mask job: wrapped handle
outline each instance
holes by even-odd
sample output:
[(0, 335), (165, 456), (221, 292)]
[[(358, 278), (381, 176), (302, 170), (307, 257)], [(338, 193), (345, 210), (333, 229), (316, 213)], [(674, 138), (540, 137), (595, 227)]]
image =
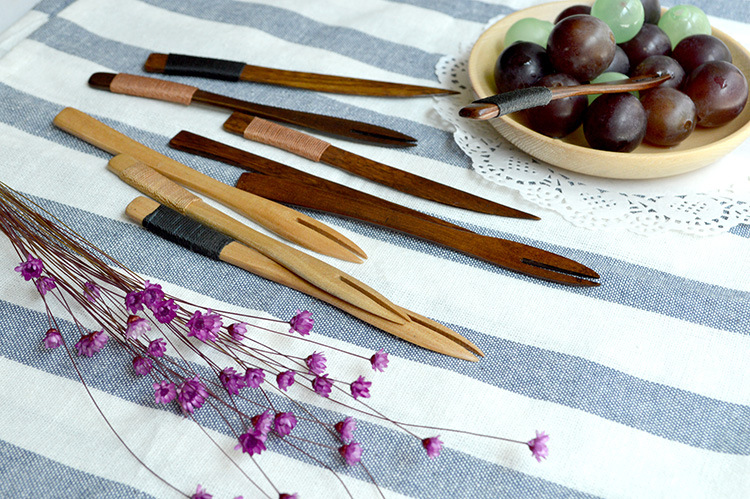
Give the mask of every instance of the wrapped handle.
[(195, 76), (230, 81), (239, 81), (242, 71), (245, 66), (245, 63), (219, 59), (169, 53), (166, 57), (163, 73), (169, 75)]
[[(188, 105), (192, 102), (193, 97), (198, 88), (194, 86), (142, 76), (135, 75), (124, 73), (120, 73), (113, 77), (109, 86), (110, 91), (117, 93), (160, 100)], [(100, 72), (92, 76), (93, 80)]]

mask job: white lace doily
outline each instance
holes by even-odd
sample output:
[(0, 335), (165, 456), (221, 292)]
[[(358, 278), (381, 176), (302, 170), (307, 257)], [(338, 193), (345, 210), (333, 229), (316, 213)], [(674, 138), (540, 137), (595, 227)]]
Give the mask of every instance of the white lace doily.
[(628, 230), (645, 235), (669, 231), (679, 231), (696, 235), (708, 235), (726, 231), (741, 223), (750, 223), (750, 146), (747, 142), (717, 163), (693, 172), (663, 179), (643, 180), (610, 180), (575, 173), (538, 161), (509, 143), (488, 123), (458, 117), (458, 110), (474, 99), (467, 71), (470, 48), (457, 55), (448, 55), (441, 58), (435, 69), (442, 86), (460, 91), (460, 95), (434, 100), (437, 113), (455, 128), (453, 136), (458, 145), (471, 159), (473, 168), (485, 178), (499, 185), (518, 191), (523, 198), (541, 207), (558, 212), (574, 225), (596, 229)]

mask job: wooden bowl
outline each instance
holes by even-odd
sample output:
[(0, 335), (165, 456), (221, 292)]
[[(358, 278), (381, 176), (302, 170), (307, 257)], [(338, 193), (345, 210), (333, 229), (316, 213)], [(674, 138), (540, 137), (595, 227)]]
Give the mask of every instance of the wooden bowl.
[[(630, 153), (602, 151), (588, 147), (581, 128), (564, 139), (554, 139), (530, 130), (511, 115), (495, 118), (490, 121), (500, 134), (517, 147), (537, 159), (568, 170), (600, 177), (624, 179), (641, 179), (665, 177), (687, 172), (709, 165), (739, 146), (750, 134), (750, 102), (738, 117), (724, 126), (715, 128), (698, 128), (684, 141), (677, 146), (666, 148), (643, 144)], [(519, 11), (507, 16), (489, 28), (479, 37), (470, 54), (468, 71), (473, 91), (479, 99), (497, 93), (494, 81), (494, 69), (496, 61), (503, 48), (503, 40), (509, 27), (521, 18), (532, 17), (553, 22), (557, 15), (568, 6), (584, 3), (579, 0), (566, 0), (540, 5)], [(715, 28), (712, 34), (725, 42), (733, 55), (733, 62), (750, 82), (750, 53), (737, 42)]]

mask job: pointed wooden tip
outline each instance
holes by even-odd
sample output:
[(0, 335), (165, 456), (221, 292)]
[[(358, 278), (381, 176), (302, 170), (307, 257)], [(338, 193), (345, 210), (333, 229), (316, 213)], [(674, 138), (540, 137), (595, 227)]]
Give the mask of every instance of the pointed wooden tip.
[(166, 66), (168, 54), (152, 53), (148, 57), (144, 65), (144, 69), (146, 72), (163, 73)]
[(464, 118), (480, 120), (487, 120), (499, 116), (500, 111), (497, 105), (490, 103), (472, 103), (466, 106), (465, 106), (459, 110), (459, 116)]

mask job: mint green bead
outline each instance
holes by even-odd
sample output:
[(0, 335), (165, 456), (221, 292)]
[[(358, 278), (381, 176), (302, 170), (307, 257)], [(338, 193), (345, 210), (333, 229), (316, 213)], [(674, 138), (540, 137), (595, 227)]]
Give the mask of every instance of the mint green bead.
[(671, 8), (663, 14), (658, 23), (658, 27), (662, 29), (668, 36), (671, 42), (673, 49), (683, 38), (698, 34), (711, 34), (712, 30), (708, 19), (706, 15), (700, 8), (690, 5), (679, 5)]
[[(592, 84), (598, 83), (613, 82), (611, 81), (623, 80), (629, 77), (621, 73), (615, 72), (606, 72), (601, 74), (589, 82)], [(592, 94), (587, 96), (590, 105), (600, 94)], [(639, 93), (640, 92), (636, 91), (629, 92), (637, 98), (639, 98)]]
[(640, 0), (596, 0), (592, 6), (591, 11), (591, 15), (598, 18), (603, 21), (609, 26), (613, 33), (615, 38), (615, 42), (619, 44), (627, 41), (633, 38), (640, 30), (644, 22), (645, 14), (644, 7)]
[(553, 23), (534, 18), (525, 18), (518, 21), (511, 26), (506, 33), (504, 40), (504, 47), (507, 47), (514, 43), (519, 41), (536, 43), (546, 48), (549, 35), (554, 26)]

